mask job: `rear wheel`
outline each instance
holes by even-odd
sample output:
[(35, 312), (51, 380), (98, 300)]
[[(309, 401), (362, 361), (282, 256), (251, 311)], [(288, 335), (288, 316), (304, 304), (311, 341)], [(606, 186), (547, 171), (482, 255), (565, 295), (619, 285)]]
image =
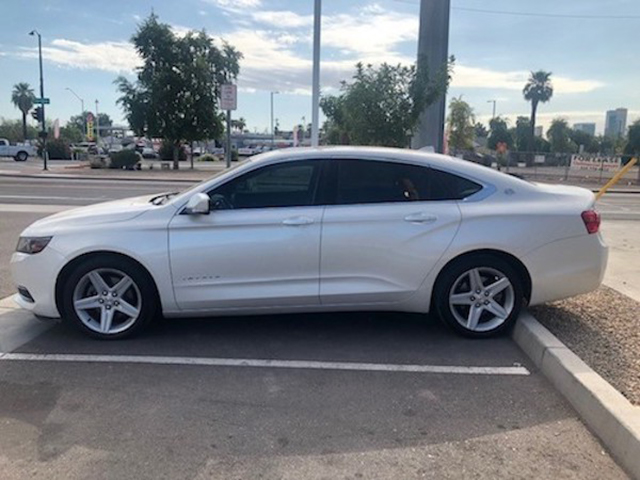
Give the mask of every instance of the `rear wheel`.
[(434, 302), (441, 319), (456, 331), (466, 336), (479, 338), (496, 335), (510, 328), (515, 322), (522, 308), (523, 302), (523, 291), (522, 282), (517, 272), (510, 263), (498, 257), (490, 255), (478, 255), (459, 259), (450, 265), (440, 278), (436, 286)]
[(147, 273), (136, 264), (119, 257), (105, 257), (93, 257), (79, 265), (68, 277), (63, 292), (63, 304), (66, 318), (86, 334), (98, 339), (118, 339), (133, 335), (143, 329), (155, 315), (157, 308), (156, 296), (152, 281)]
[(28, 156), (27, 152), (23, 151), (19, 151), (14, 158), (15, 161), (23, 162), (27, 160)]

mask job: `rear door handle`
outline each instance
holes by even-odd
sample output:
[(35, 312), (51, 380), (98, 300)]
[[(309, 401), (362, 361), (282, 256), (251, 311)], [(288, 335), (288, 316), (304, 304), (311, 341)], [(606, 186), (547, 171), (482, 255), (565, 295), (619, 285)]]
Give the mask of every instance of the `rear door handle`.
[(419, 223), (424, 224), (433, 223), (437, 220), (437, 216), (426, 212), (419, 212), (417, 213), (410, 214), (404, 217), (405, 221), (413, 223)]
[(312, 218), (304, 216), (298, 216), (294, 217), (290, 217), (282, 221), (283, 225), (288, 226), (300, 226), (309, 225), (314, 223), (314, 220)]

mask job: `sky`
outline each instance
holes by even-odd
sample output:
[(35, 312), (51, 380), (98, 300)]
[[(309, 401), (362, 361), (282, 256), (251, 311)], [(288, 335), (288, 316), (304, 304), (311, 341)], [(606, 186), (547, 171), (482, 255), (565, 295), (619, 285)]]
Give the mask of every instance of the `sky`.
[[(42, 34), (46, 96), (52, 100), (46, 115), (63, 123), (82, 110), (80, 102), (68, 89), (84, 99), (85, 109), (93, 111), (107, 112), (118, 124), (126, 124), (116, 101), (118, 96), (113, 80), (121, 74), (133, 79), (139, 60), (130, 42), (138, 24), (153, 11), (179, 35), (191, 29), (205, 29), (212, 37), (229, 42), (244, 54), (238, 81), (238, 108), (233, 118), (244, 117), (250, 130), (264, 132), (270, 125), (270, 92), (275, 90), (274, 109), (281, 130), (311, 119), (311, 89), (313, 0), (101, 0), (2, 0), (2, 26), (0, 37), (0, 118), (20, 118), (19, 112), (10, 102), (12, 85), (28, 81), (38, 94), (37, 38), (27, 34), (34, 28)], [(640, 0), (451, 0), (450, 51), (457, 58), (448, 98), (461, 97), (472, 106), (478, 120), (486, 123), (492, 115), (492, 99), (497, 100), (497, 114), (509, 117), (513, 126), (517, 115), (529, 115), (529, 105), (521, 96), (529, 71), (541, 69), (553, 72), (554, 97), (539, 108), (538, 122), (546, 127), (553, 118), (562, 117), (571, 122), (596, 122), (598, 134), (604, 130), (605, 110), (628, 107), (630, 122), (640, 117), (640, 65), (637, 52), (637, 26), (640, 21)], [(410, 64), (416, 59), (420, 0), (323, 0), (321, 86), (322, 94), (337, 94), (341, 80), (350, 80), (357, 62), (376, 64), (384, 62)]]

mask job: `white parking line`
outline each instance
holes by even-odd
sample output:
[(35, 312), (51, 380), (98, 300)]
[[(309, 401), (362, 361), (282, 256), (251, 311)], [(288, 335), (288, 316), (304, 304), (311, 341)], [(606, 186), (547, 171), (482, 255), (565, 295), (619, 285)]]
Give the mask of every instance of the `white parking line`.
[(499, 367), (457, 366), (395, 364), (308, 361), (292, 360), (241, 359), (190, 357), (131, 355), (56, 354), (4, 353), (0, 355), (0, 361), (70, 362), (89, 363), (124, 363), (174, 365), (237, 367), (272, 368), (333, 370), (385, 372), (490, 375), (530, 375), (529, 371), (523, 366)]
[(78, 205), (60, 205), (26, 204), (13, 204), (9, 203), (5, 204), (0, 203), (0, 212), (7, 213), (55, 213), (78, 207)]
[(105, 196), (99, 197), (78, 197), (56, 196), (52, 196), (48, 195), (46, 196), (24, 195), (0, 195), (0, 199), (10, 199), (14, 200), (18, 199), (29, 200), (49, 200), (47, 201), (56, 200), (65, 200), (88, 201), (104, 201), (109, 199)]

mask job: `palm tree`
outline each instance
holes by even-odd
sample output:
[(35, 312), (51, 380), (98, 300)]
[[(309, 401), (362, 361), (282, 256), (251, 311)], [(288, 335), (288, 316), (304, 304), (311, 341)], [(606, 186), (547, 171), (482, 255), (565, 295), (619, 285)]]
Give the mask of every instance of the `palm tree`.
[(530, 151), (533, 151), (534, 147), (535, 123), (536, 115), (539, 102), (546, 103), (551, 99), (553, 94), (553, 87), (550, 79), (551, 72), (540, 71), (532, 72), (523, 90), (524, 98), (531, 103), (530, 141), (529, 146)]
[(33, 90), (28, 83), (22, 82), (15, 85), (12, 94), (12, 102), (22, 113), (23, 141), (26, 140), (27, 134), (27, 115), (33, 106), (34, 104), (35, 96)]

